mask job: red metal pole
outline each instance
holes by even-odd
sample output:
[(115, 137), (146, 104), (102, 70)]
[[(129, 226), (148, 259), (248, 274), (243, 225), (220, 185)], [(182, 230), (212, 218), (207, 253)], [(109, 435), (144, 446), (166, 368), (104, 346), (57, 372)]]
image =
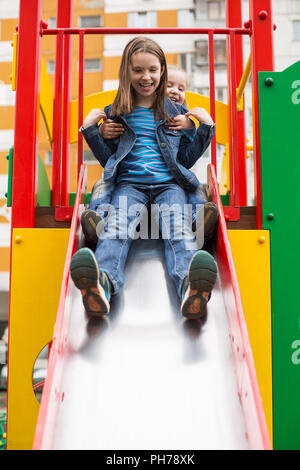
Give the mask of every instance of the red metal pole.
[[(245, 119), (245, 114), (244, 109), (237, 112), (238, 142), (238, 162), (239, 184), (239, 206), (247, 206), (247, 177), (246, 142)], [(226, 26), (229, 28), (239, 28), (242, 24), (242, 0), (226, 0)], [(235, 69), (237, 85), (238, 85), (243, 73), (243, 37), (240, 35), (235, 35), (235, 61), (232, 65)], [(231, 103), (229, 103), (229, 107), (231, 108)]]
[(39, 128), (38, 124), (39, 110), (40, 78), (41, 44), (41, 38), (40, 34), (42, 15), (42, 0), (20, 0), (19, 9), (18, 42), (16, 85), (14, 140), (13, 170), (12, 185), (12, 215), (11, 228), (29, 228), (35, 226), (35, 210), (37, 198), (37, 168), (38, 146), (38, 134)]
[(255, 177), (255, 185), (257, 229), (262, 229), (261, 182), (260, 151), (259, 109), (258, 92), (258, 71), (274, 71), (273, 29), (272, 10), (272, 0), (249, 0), (250, 27), (251, 29), (251, 64), (252, 86), (254, 114), (253, 117), (254, 139), (253, 143), (254, 151)]
[(53, 135), (52, 158), (52, 205), (57, 206), (61, 206), (61, 170), (62, 148), (62, 115), (63, 109), (62, 104), (63, 82), (63, 76), (62, 72), (64, 63), (64, 59), (63, 55), (64, 49), (63, 45), (64, 39), (63, 31), (60, 31), (57, 36), (56, 41), (55, 75), (55, 88), (53, 122)]
[(229, 38), (230, 51), (231, 61), (231, 72), (230, 83), (229, 85), (231, 89), (231, 119), (232, 141), (232, 151), (233, 179), (232, 181), (233, 185), (231, 189), (233, 197), (233, 202), (235, 207), (240, 207), (240, 192), (239, 165), (238, 142), (239, 142), (238, 135), (237, 107), (236, 88), (237, 90), (236, 71), (235, 65), (236, 61), (236, 51), (235, 36), (234, 32), (231, 32)]
[(64, 31), (65, 34), (79, 34), (82, 32), (85, 34), (142, 34), (144, 35), (147, 34), (208, 34), (212, 30), (216, 34), (222, 34), (220, 35), (228, 34), (232, 30), (237, 34), (244, 34), (249, 35), (249, 30), (246, 28), (177, 28), (104, 28), (51, 28), (43, 30), (43, 35), (56, 35), (60, 31)]
[[(210, 92), (210, 113), (213, 120), (215, 123), (215, 88), (214, 65), (214, 35), (213, 31), (209, 31), (208, 37), (209, 43), (208, 41), (209, 51), (209, 70)], [(212, 140), (211, 149), (211, 161), (214, 166), (217, 175), (217, 165), (216, 142), (216, 136), (214, 136)]]
[[(83, 122), (83, 114), (84, 92), (84, 41), (85, 37), (84, 35), (84, 31), (81, 31), (79, 38), (79, 73), (78, 96), (78, 130)], [(80, 174), (80, 169), (83, 162), (83, 139), (82, 134), (78, 131), (78, 149), (77, 162), (77, 166), (78, 178)]]
[[(69, 194), (70, 172), (70, 155), (69, 132), (70, 108), (71, 95), (72, 77), (72, 47), (73, 37), (69, 35), (64, 37), (64, 57), (63, 80), (63, 107), (62, 140), (62, 150), (61, 173), (61, 206), (69, 206)], [(73, 12), (74, 0), (58, 0), (57, 5), (57, 24), (58, 28), (65, 27), (67, 28), (72, 27), (73, 19)]]

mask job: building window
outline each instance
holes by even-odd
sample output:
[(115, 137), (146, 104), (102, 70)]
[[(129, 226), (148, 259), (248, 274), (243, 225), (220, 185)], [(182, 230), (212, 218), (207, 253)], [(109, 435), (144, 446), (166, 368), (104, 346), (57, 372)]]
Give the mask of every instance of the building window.
[(47, 165), (51, 165), (52, 163), (52, 151), (47, 151), (45, 154), (45, 164)]
[[(199, 67), (203, 67), (208, 66), (209, 60), (208, 42), (201, 40), (196, 42), (196, 65)], [(216, 67), (225, 66), (226, 64), (226, 40), (214, 40), (214, 63)]]
[(53, 60), (51, 60), (47, 62), (47, 71), (49, 75), (54, 74), (55, 72), (55, 61)]
[(293, 40), (298, 41), (300, 41), (300, 20), (294, 20), (293, 23)]
[(215, 90), (215, 99), (224, 103), (228, 102), (227, 101), (227, 89), (223, 87), (216, 87)]
[(210, 94), (209, 89), (208, 87), (203, 87), (205, 88), (198, 88), (197, 91), (200, 95), (209, 97)]
[(94, 156), (91, 150), (84, 150), (83, 153), (83, 162), (86, 163), (99, 163), (97, 159)]
[(226, 41), (224, 40), (215, 40), (214, 43), (214, 48), (215, 64), (218, 65), (226, 65)]
[(225, 3), (219, 0), (211, 0), (207, 2), (207, 18), (210, 20), (216, 20), (220, 19), (225, 18), (224, 4)]
[(196, 45), (195, 43), (196, 49), (196, 55), (195, 53), (196, 65), (199, 66), (207, 66), (208, 64), (208, 42), (206, 41), (196, 41)]
[(193, 27), (195, 23), (195, 14), (194, 10), (190, 10), (187, 9), (183, 10), (178, 10), (178, 27)]
[(181, 69), (182, 67), (186, 72), (187, 74), (191, 74), (194, 71), (195, 55), (194, 53), (183, 53), (185, 54), (180, 54), (179, 59)]
[(85, 59), (84, 62), (84, 68), (85, 72), (100, 72), (102, 68), (101, 65), (101, 59)]
[(51, 28), (56, 28), (56, 17), (52, 17), (48, 19), (48, 27)]
[(128, 27), (133, 28), (149, 28), (156, 27), (157, 25), (157, 18), (156, 11), (149, 11), (145, 12), (129, 12), (128, 15)]
[(102, 21), (102, 16), (98, 15), (92, 15), (90, 16), (80, 16), (79, 19), (79, 27), (84, 28), (94, 28), (101, 27), (103, 26)]

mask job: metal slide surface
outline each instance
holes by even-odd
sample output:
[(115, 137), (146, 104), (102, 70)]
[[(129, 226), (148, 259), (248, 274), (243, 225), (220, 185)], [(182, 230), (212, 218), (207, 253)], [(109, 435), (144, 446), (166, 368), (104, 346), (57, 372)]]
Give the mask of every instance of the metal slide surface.
[(135, 240), (130, 251), (126, 271), (126, 282), (122, 295), (113, 299), (109, 321), (87, 318), (83, 308), (80, 294), (71, 281), (69, 287), (71, 304), (68, 337), (69, 344), (64, 363), (62, 386), (64, 397), (55, 420), (53, 449), (103, 449), (107, 450), (144, 449), (248, 449), (248, 444), (242, 409), (238, 395), (236, 377), (223, 296), (218, 281), (208, 305), (208, 319), (199, 331), (194, 322), (183, 321), (179, 309), (179, 302), (174, 288), (165, 271), (163, 244), (161, 240)]

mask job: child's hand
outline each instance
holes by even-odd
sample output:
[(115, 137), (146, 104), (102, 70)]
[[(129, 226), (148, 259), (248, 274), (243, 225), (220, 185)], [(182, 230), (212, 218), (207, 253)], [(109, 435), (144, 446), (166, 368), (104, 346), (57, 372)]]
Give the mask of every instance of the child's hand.
[(168, 123), (168, 127), (172, 130), (177, 130), (175, 131), (181, 130), (185, 130), (193, 127), (194, 125), (191, 119), (188, 118), (187, 115), (178, 115), (174, 117), (171, 122)]
[(101, 119), (106, 120), (107, 118), (105, 112), (101, 109), (92, 109), (88, 115), (85, 119), (83, 123), (83, 128), (85, 128), (89, 127), (94, 124), (97, 124)]
[(196, 118), (199, 122), (200, 123), (202, 122), (209, 125), (213, 125), (214, 123), (211, 117), (205, 109), (203, 108), (195, 107), (197, 108), (194, 108), (185, 114), (185, 116), (192, 116)]
[(124, 131), (123, 125), (120, 123), (116, 123), (110, 119), (106, 119), (102, 124), (99, 129), (100, 134), (101, 134), (104, 139), (113, 139), (119, 137)]

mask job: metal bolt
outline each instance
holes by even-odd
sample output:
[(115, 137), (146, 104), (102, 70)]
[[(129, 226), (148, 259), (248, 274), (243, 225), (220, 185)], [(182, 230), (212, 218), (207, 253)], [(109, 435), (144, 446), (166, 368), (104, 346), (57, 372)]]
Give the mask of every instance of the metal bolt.
[(266, 20), (264, 19), (268, 18), (268, 12), (265, 10), (260, 10), (258, 14), (258, 18), (261, 20)]
[(258, 239), (258, 241), (260, 244), (264, 244), (265, 242), (266, 241), (264, 236), (260, 236)]
[(22, 237), (20, 236), (16, 236), (15, 239), (15, 243), (20, 244), (22, 241)]
[(264, 82), (265, 86), (269, 87), (273, 86), (274, 82), (273, 78), (269, 77), (267, 78), (266, 78)]
[(268, 215), (267, 213), (267, 219), (271, 221), (272, 220), (274, 219), (274, 214), (273, 213), (269, 213)]

